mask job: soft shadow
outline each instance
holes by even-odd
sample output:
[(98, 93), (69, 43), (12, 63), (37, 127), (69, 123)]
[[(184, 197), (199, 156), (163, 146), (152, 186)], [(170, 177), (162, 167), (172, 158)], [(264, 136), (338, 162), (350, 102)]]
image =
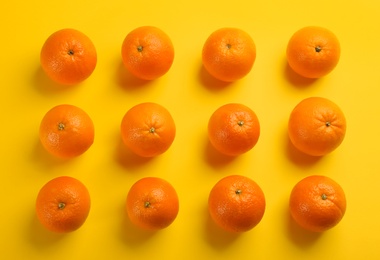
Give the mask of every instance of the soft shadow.
[(76, 85), (63, 85), (56, 82), (50, 79), (43, 70), (41, 66), (39, 66), (35, 72), (33, 82), (34, 82), (34, 86), (38, 92), (45, 94), (55, 94), (70, 90), (75, 89), (80, 83)]
[(216, 92), (220, 91), (234, 83), (231, 82), (227, 82), (221, 81), (217, 79), (208, 73), (206, 69), (205, 69), (203, 65), (201, 65), (199, 72), (199, 79), (202, 85), (206, 88), (211, 91)]
[(222, 154), (215, 149), (210, 142), (208, 138), (207, 139), (205, 149), (205, 159), (208, 164), (215, 168), (222, 168), (226, 165), (232, 162), (237, 158), (233, 156), (229, 156)]
[(116, 156), (116, 161), (122, 166), (127, 169), (134, 169), (139, 167), (155, 159), (153, 158), (155, 157), (142, 157), (135, 154), (129, 149), (125, 145), (121, 139), (120, 140), (116, 149), (116, 153), (115, 158)]
[(287, 235), (290, 240), (296, 245), (302, 248), (306, 248), (311, 246), (321, 237), (323, 233), (321, 232), (312, 232), (304, 229), (297, 224), (292, 218), (288, 208), (286, 208), (286, 214), (285, 219), (287, 219)]
[(289, 160), (293, 162), (295, 164), (299, 166), (305, 167), (309, 167), (315, 164), (320, 161), (323, 157), (321, 156), (311, 156), (300, 151), (293, 145), (288, 136), (287, 134), (286, 136), (287, 140), (286, 145), (286, 154)]
[(142, 229), (133, 224), (126, 213), (124, 207), (122, 207), (121, 212), (123, 215), (120, 232), (120, 236), (122, 241), (126, 244), (132, 247), (135, 247), (139, 245), (143, 244), (153, 237), (158, 231), (151, 231)]
[(150, 85), (152, 81), (140, 79), (131, 74), (125, 67), (123, 63), (124, 62), (120, 62), (118, 67), (117, 69), (117, 73), (116, 77), (117, 83), (122, 89), (130, 91), (139, 89), (139, 88)]
[(241, 235), (240, 233), (236, 233), (228, 232), (222, 229), (218, 226), (215, 223), (212, 219), (208, 211), (208, 209), (206, 206), (205, 213), (205, 230), (204, 230), (206, 242), (216, 249), (219, 250), (224, 250), (226, 249), (236, 241)]
[(286, 60), (285, 59), (284, 74), (286, 79), (294, 86), (299, 88), (303, 88), (307, 87), (311, 85), (318, 80), (316, 79), (306, 78), (298, 74), (291, 68)]
[(53, 155), (47, 152), (44, 148), (39, 140), (36, 140), (36, 142), (31, 154), (31, 161), (40, 163), (42, 165), (48, 168), (54, 167), (58, 165), (63, 165), (75, 160), (75, 158), (69, 159), (60, 158)]
[(47, 247), (52, 246), (58, 243), (64, 239), (68, 235), (64, 233), (56, 233), (48, 230), (44, 227), (42, 225), (39, 221), (36, 215), (34, 214), (31, 220), (30, 230), (29, 231), (28, 238), (30, 243), (35, 247), (39, 249), (44, 249)]

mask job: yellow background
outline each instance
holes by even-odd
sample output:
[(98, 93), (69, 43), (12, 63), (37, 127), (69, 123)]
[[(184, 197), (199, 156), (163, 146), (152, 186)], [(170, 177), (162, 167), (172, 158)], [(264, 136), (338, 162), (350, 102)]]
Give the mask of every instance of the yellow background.
[[(0, 256), (4, 259), (380, 259), (380, 212), (378, 208), (380, 139), (379, 106), (380, 36), (380, 2), (376, 0), (260, 1), (239, 0), (199, 1), (164, 0), (156, 1), (46, 1), (7, 1), (3, 3), (0, 17), (1, 31), (0, 87), (1, 109), (1, 173)], [(298, 101), (310, 96), (323, 96), (337, 103), (345, 113), (348, 124), (346, 138), (338, 149), (323, 158), (314, 158), (299, 154), (289, 144), (286, 127), (289, 114)], [(252, 230), (240, 235), (228, 234), (216, 228), (208, 216), (207, 203), (209, 191), (218, 180), (230, 174), (241, 174), (251, 177), (261, 186), (266, 196), (267, 208), (261, 223)], [(348, 204), (346, 214), (338, 226), (322, 234), (308, 233), (298, 228), (290, 219), (287, 206), (289, 194), (296, 182), (310, 174), (324, 174), (336, 180), (345, 190)], [(98, 62), (94, 73), (82, 84), (64, 89), (48, 80), (40, 68), (39, 53), (46, 38), (55, 31), (67, 27), (76, 28), (89, 36), (97, 48)], [(64, 235), (51, 233), (42, 228), (35, 216), (34, 204), (38, 190), (49, 180), (62, 174), (78, 178), (89, 188), (93, 206), (86, 222), (78, 231)], [(148, 160), (132, 156), (121, 144), (119, 128), (122, 117), (131, 106), (146, 101), (158, 102), (170, 111), (176, 123), (177, 133), (174, 143), (164, 155)], [(40, 121), (49, 108), (62, 103), (69, 103), (83, 108), (94, 121), (96, 134), (93, 146), (83, 156), (67, 161), (58, 160), (47, 154), (39, 143), (38, 132)], [(220, 27), (238, 27), (249, 33), (257, 45), (257, 58), (252, 71), (243, 79), (231, 84), (222, 84), (209, 77), (201, 66), (201, 48), (209, 34)], [(174, 223), (166, 229), (153, 233), (138, 230), (129, 223), (124, 211), (125, 199), (130, 186), (145, 175), (165, 178), (176, 188), (180, 201), (180, 211)], [(129, 31), (141, 25), (156, 25), (170, 36), (175, 47), (175, 60), (169, 72), (157, 81), (145, 82), (133, 79), (122, 67), (120, 52), (122, 41)], [(287, 67), (285, 56), (287, 41), (295, 31), (307, 25), (323, 26), (333, 31), (340, 40), (342, 50), (340, 62), (332, 73), (318, 80), (308, 80), (298, 77)], [(261, 124), (261, 135), (255, 149), (234, 159), (226, 159), (212, 151), (207, 140), (207, 121), (212, 112), (220, 106), (230, 102), (239, 102), (249, 106), (257, 113)]]

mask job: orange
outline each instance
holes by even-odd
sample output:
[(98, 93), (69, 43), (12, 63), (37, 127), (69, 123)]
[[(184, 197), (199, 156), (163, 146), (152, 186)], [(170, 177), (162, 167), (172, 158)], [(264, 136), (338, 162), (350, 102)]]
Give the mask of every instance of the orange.
[(245, 232), (250, 230), (256, 226), (261, 220), (264, 214), (266, 205), (264, 193), (257, 183), (248, 177), (237, 175), (232, 175), (223, 178), (215, 184), (209, 195), (208, 204), (209, 213), (214, 222), (223, 229), (230, 232)]
[(155, 177), (147, 177), (139, 180), (133, 184), (128, 193), (126, 201), (126, 211), (132, 223), (140, 228), (148, 230), (159, 230), (168, 227), (176, 219), (179, 209), (179, 202), (177, 194), (174, 188), (170, 183), (163, 179)]
[(136, 77), (145, 80), (154, 80), (166, 74), (171, 67), (174, 59), (174, 48), (171, 40), (167, 34), (160, 29), (152, 26), (142, 26), (131, 31), (125, 38), (122, 45), (122, 60), (127, 70)]
[(62, 104), (54, 107), (47, 112), (43, 118), (40, 124), (39, 134), (40, 140), (43, 146), (49, 153), (62, 158), (72, 158), (80, 155), (87, 151), (93, 143), (94, 139), (94, 126), (92, 120), (86, 112), (75, 106), (66, 104)]
[(341, 186), (329, 177), (324, 176), (314, 175), (315, 176), (310, 176), (303, 179), (296, 184), (292, 190), (289, 203), (291, 215), (297, 224), (298, 223), (304, 229), (315, 232), (320, 232), (328, 230), (338, 224), (344, 216), (346, 209), (346, 201), (345, 194)]
[(158, 104), (150, 102), (147, 102), (136, 105), (127, 111), (122, 120), (121, 125), (121, 136), (124, 143), (131, 151), (140, 156), (145, 157), (153, 157), (161, 154), (168, 150), (174, 140), (176, 132), (176, 129), (174, 121), (168, 110), (162, 106)]
[(289, 66), (297, 73), (302, 76), (308, 78), (319, 78), (328, 74), (335, 68), (338, 63), (340, 56), (340, 45), (338, 39), (332, 32), (325, 28), (313, 26), (305, 27), (297, 31), (290, 39), (287, 46), (286, 55)]
[(248, 33), (240, 29), (234, 28), (222, 28), (215, 31), (209, 36), (204, 44), (202, 52), (202, 62), (204, 67), (212, 76), (221, 81), (230, 82), (240, 79), (247, 75), (251, 70), (256, 58), (256, 47), (254, 42)]
[(248, 107), (244, 105), (236, 103), (229, 103), (218, 108), (210, 117), (208, 125), (208, 135), (210, 142), (215, 149), (221, 153), (230, 156), (237, 156), (251, 150), (256, 144), (260, 135), (260, 125), (256, 114)]
[(97, 61), (97, 55), (95, 47), (91, 40), (83, 33), (77, 30), (68, 28), (60, 30), (50, 35), (43, 45), (40, 55), (40, 60), (42, 68), (49, 77), (56, 82), (65, 85), (72, 85), (80, 83), (89, 77), (95, 69)]
[(323, 156), (335, 150), (342, 142), (345, 136), (346, 128), (346, 120), (344, 115), (340, 108), (334, 103), (326, 98), (318, 97), (310, 97), (303, 100), (295, 107), (291, 113), (288, 124), (288, 134), (291, 141), (296, 148), (302, 152), (312, 156)]
[(88, 216), (90, 209), (90, 204), (91, 204), (89, 192), (83, 183), (74, 178), (66, 176), (62, 176), (51, 180), (44, 185), (39, 192), (36, 201), (36, 210), (37, 216), (42, 225), (51, 231), (62, 233), (70, 232), (78, 229), (84, 224)]

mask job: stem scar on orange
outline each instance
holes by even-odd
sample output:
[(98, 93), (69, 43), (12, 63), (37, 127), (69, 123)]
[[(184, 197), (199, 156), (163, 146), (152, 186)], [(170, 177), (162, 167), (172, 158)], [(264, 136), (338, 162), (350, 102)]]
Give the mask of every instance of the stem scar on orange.
[(155, 177), (147, 177), (141, 179), (132, 185), (128, 193), (126, 203), (126, 211), (132, 223), (140, 228), (148, 230), (159, 230), (167, 227), (172, 224), (178, 215), (179, 207), (179, 201), (178, 196), (174, 188), (170, 183), (163, 179)]
[(72, 105), (63, 104), (54, 107), (47, 112), (43, 118), (40, 124), (39, 134), (40, 140), (44, 148), (52, 155), (63, 158), (72, 158), (81, 155), (90, 148), (94, 141), (94, 125), (88, 114), (80, 108)]
[(56, 82), (65, 85), (72, 85), (80, 83), (89, 77), (95, 69), (97, 61), (97, 55), (95, 47), (91, 40), (84, 34), (77, 30), (68, 28), (57, 31), (48, 37), (41, 50), (40, 59), (42, 68), (49, 77)]
[(121, 135), (123, 142), (131, 151), (140, 156), (145, 157), (153, 157), (161, 154), (168, 150), (174, 140), (176, 132), (176, 129), (174, 121), (168, 110), (162, 106), (158, 104), (150, 102), (147, 102), (136, 105), (127, 111), (122, 120), (121, 125)]
[(126, 68), (130, 73), (138, 78), (145, 80), (154, 80), (166, 74), (171, 67), (174, 59), (174, 48), (171, 40), (167, 34), (160, 29), (152, 26), (142, 26), (131, 31), (125, 38), (122, 45), (122, 60)]
[(230, 232), (245, 232), (250, 230), (256, 226), (261, 220), (264, 214), (266, 205), (264, 193), (257, 183), (248, 177), (237, 175), (232, 175), (223, 178), (214, 185), (209, 195), (208, 206), (209, 212), (211, 217), (216, 224), (223, 229)]
[(90, 195), (84, 184), (78, 180), (74, 178), (66, 176), (62, 176), (51, 180), (44, 185), (40, 190), (37, 196), (36, 203), (36, 210), (37, 216), (41, 224), (49, 230), (54, 232), (63, 233), (75, 231), (83, 225), (87, 218), (90, 210)]
[(326, 98), (318, 97), (311, 97), (303, 100), (298, 104), (296, 106), (291, 113), (288, 123), (288, 134), (292, 143), (297, 149), (306, 154), (313, 156), (323, 156), (335, 150), (342, 142), (345, 136), (346, 130), (346, 120), (344, 115), (340, 108), (334, 103)]
[(210, 142), (216, 150), (223, 154), (230, 156), (237, 156), (250, 150), (257, 144), (260, 134), (260, 126), (259, 121), (255, 113), (248, 107), (244, 105), (236, 103), (229, 103), (218, 108), (210, 117), (208, 125), (208, 135)]
[(304, 77), (309, 78), (319, 78), (324, 76), (331, 72), (337, 66), (340, 56), (340, 45), (338, 39), (332, 32), (325, 28), (314, 26), (309, 26), (301, 29), (294, 33), (290, 40), (289, 40), (286, 52), (287, 60), (289, 65), (295, 72)]
[(290, 211), (291, 215), (297, 224), (299, 224), (304, 229), (315, 232), (323, 232), (335, 226), (340, 222), (344, 215), (346, 210), (346, 199), (345, 194), (341, 186), (329, 177), (317, 175), (313, 175), (305, 178), (298, 182), (294, 187), (291, 192), (289, 203)]
[(202, 62), (204, 67), (212, 76), (221, 81), (230, 82), (240, 79), (247, 75), (251, 70), (256, 58), (256, 47), (250, 35), (241, 29), (233, 28), (222, 28), (215, 31), (209, 36), (204, 44), (202, 51)]

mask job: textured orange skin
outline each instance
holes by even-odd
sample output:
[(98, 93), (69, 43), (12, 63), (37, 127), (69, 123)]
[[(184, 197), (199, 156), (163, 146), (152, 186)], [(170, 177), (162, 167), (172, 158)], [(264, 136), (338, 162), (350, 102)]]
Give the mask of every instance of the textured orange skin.
[[(339, 223), (345, 214), (346, 208), (346, 199), (345, 194), (340, 185), (333, 180), (325, 176), (314, 175), (305, 178), (295, 185), (291, 193), (289, 204), (291, 214), (296, 223), (297, 223), (304, 229), (315, 232), (323, 232), (333, 227)], [(323, 194), (326, 195), (326, 199), (322, 199)]]
[(205, 68), (212, 76), (222, 81), (231, 82), (242, 78), (250, 72), (256, 59), (256, 47), (250, 35), (240, 29), (232, 28), (222, 28), (215, 31), (209, 36), (204, 44), (202, 52), (202, 61)]
[[(95, 69), (97, 61), (97, 55), (95, 47), (91, 40), (86, 35), (79, 31), (72, 29), (62, 29), (52, 34), (45, 42), (41, 50), (40, 57), (41, 65), (46, 74), (55, 82), (65, 85), (72, 85), (80, 83), (89, 77)], [(72, 55), (68, 53), (72, 51)]]
[[(244, 105), (235, 103), (229, 103), (231, 104), (226, 104), (218, 108), (210, 117), (208, 125), (208, 133), (209, 139), (214, 148), (221, 153), (230, 156), (238, 156), (252, 149), (258, 141), (260, 134), (260, 125), (257, 116), (251, 109)], [(245, 123), (241, 127), (238, 123), (241, 121)]]
[[(162, 229), (167, 227), (173, 223), (177, 216), (179, 211), (179, 200), (176, 192), (173, 186), (168, 182), (160, 178), (152, 177), (146, 177), (133, 184), (128, 193), (126, 203), (126, 211), (132, 223), (140, 228), (153, 231)], [(145, 206), (147, 202), (150, 206)]]
[[(85, 186), (78, 180), (74, 178), (66, 176), (62, 176), (54, 179), (45, 184), (39, 191), (36, 201), (36, 210), (37, 216), (42, 225), (52, 232), (63, 233), (75, 231), (85, 223), (89, 213), (91, 204), (89, 192)], [(59, 209), (59, 204), (64, 202), (65, 206), (63, 209)]]
[[(41, 121), (39, 133), (40, 140), (43, 146), (47, 151), (55, 156), (63, 158), (72, 158), (81, 155), (90, 148), (94, 141), (94, 125), (91, 119), (87, 113), (81, 109), (73, 105), (63, 104), (54, 107), (47, 112)], [(60, 124), (64, 124), (64, 130), (59, 129)]]
[[(341, 144), (344, 139), (346, 131), (346, 120), (344, 115), (340, 108), (334, 103), (326, 98), (318, 97), (311, 97), (303, 100), (295, 107), (291, 113), (288, 124), (288, 132), (290, 140), (296, 148), (302, 152), (312, 156), (323, 156), (333, 151)], [(325, 125), (329, 122), (329, 126)]]
[[(152, 26), (142, 26), (131, 31), (125, 38), (122, 45), (122, 57), (123, 63), (129, 72), (138, 78), (145, 80), (154, 80), (166, 74), (171, 67), (174, 59), (174, 48), (171, 40), (167, 34), (160, 29)], [(139, 51), (139, 47), (142, 47), (142, 51)]]
[[(261, 220), (264, 214), (266, 205), (265, 201), (265, 197), (263, 192), (256, 182), (247, 177), (238, 175), (233, 175), (225, 177), (215, 184), (209, 195), (208, 206), (209, 212), (211, 217), (216, 224), (223, 229), (229, 232), (245, 232), (250, 230), (256, 226)], [(240, 190), (240, 195), (235, 193)]]
[[(330, 31), (324, 28), (314, 26), (310, 26), (298, 30), (289, 40), (286, 53), (289, 66), (297, 73), (302, 76), (308, 78), (319, 78), (324, 76), (331, 72), (335, 68), (339, 61), (340, 55), (340, 45), (336, 36)], [(315, 51), (319, 47), (321, 51)]]
[[(156, 103), (146, 102), (137, 105), (131, 108), (124, 116), (121, 123), (121, 134), (123, 142), (131, 151), (140, 156), (145, 157), (153, 157), (161, 154), (168, 150), (174, 140), (176, 132), (176, 129), (174, 121), (168, 110), (162, 106)], [(154, 134), (150, 131), (154, 127)]]

